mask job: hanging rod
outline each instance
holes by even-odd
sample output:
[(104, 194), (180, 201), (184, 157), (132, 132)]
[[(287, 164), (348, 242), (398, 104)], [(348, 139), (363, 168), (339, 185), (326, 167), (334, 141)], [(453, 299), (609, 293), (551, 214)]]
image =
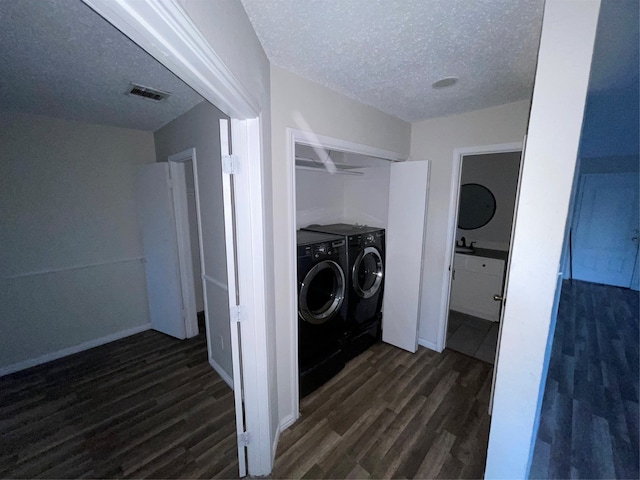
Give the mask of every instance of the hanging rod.
[(331, 172), (322, 166), (316, 167), (307, 166), (301, 165), (296, 164), (296, 169), (301, 170), (318, 172), (322, 173), (331, 174), (336, 173), (334, 174), (349, 175), (357, 175), (359, 176), (364, 174), (363, 172), (348, 170), (341, 170), (337, 168), (335, 172)]

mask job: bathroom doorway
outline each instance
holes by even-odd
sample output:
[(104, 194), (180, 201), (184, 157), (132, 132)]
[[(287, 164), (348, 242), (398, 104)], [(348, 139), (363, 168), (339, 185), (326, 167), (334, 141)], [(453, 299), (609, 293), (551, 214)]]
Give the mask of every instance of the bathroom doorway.
[(495, 360), (498, 344), (503, 297), (521, 164), (521, 148), (508, 151), (462, 154), (458, 186), (458, 204), (454, 239), (448, 314), (445, 342), (445, 347), (493, 364)]

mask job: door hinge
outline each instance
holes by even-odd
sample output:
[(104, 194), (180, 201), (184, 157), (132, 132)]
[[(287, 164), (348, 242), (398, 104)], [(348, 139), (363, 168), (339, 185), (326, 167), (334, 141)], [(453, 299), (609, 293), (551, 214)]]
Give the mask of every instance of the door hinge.
[(239, 434), (238, 435), (238, 441), (240, 445), (244, 446), (248, 446), (250, 443), (250, 436), (249, 432), (245, 431)]
[(222, 165), (223, 173), (232, 175), (233, 174), (237, 174), (239, 170), (240, 162), (239, 157), (235, 155), (223, 155), (222, 158)]
[(230, 307), (230, 315), (231, 321), (238, 323), (242, 322), (244, 318), (243, 319), (243, 315), (242, 308), (238, 305)]

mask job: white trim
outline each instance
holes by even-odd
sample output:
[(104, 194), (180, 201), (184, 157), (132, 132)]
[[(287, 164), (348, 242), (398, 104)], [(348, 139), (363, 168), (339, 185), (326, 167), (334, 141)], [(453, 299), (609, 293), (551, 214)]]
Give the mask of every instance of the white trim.
[(34, 358), (26, 360), (0, 368), (0, 377), (19, 371), (39, 365), (71, 355), (127, 337), (146, 331), (151, 329), (151, 324), (148, 323), (143, 325), (111, 334), (70, 347), (53, 352)]
[[(240, 312), (237, 277), (237, 248), (235, 237), (238, 230), (235, 223), (234, 188), (235, 180), (231, 174), (226, 174), (223, 169), (222, 176), (224, 221), (227, 280), (228, 284), (227, 295), (230, 311), (236, 309)], [(248, 430), (246, 426), (246, 410), (243, 402), (244, 396), (244, 375), (241, 363), (242, 358), (240, 325), (234, 320), (234, 315), (229, 315), (230, 329), (230, 341), (232, 357), (233, 388), (234, 392), (235, 414), (237, 437), (238, 458), (240, 477), (246, 476), (247, 456), (247, 451), (239, 436)], [(230, 130), (229, 119), (219, 119), (220, 151), (220, 161), (231, 153), (229, 144)], [(206, 271), (203, 265), (203, 279), (207, 280), (208, 276), (204, 275)]]
[(269, 474), (272, 468), (271, 457), (271, 398), (269, 388), (269, 371), (276, 366), (270, 364), (267, 341), (267, 310), (266, 287), (267, 283), (265, 261), (265, 217), (262, 179), (261, 146), (260, 138), (261, 118), (246, 120), (231, 120), (232, 152), (241, 159), (239, 172), (233, 175), (234, 185), (237, 238), (238, 277), (237, 282), (240, 294), (240, 304), (247, 317), (240, 324), (246, 420), (247, 430), (251, 432), (253, 448), (248, 448), (249, 473), (254, 476)]
[(294, 143), (299, 143), (313, 147), (317, 147), (351, 153), (375, 157), (395, 162), (400, 161), (406, 161), (408, 157), (398, 153), (345, 140), (327, 136), (316, 134), (310, 131), (288, 128), (287, 132), (289, 136), (293, 136), (295, 140)]
[[(193, 147), (182, 151), (168, 156), (168, 161), (170, 162), (179, 163), (183, 163), (188, 161), (192, 161), (192, 160), (196, 155), (196, 149)], [(187, 191), (187, 193), (191, 193), (195, 194), (195, 186), (193, 191)]]
[(433, 349), (439, 352), (445, 349), (452, 272), (452, 268), (455, 251), (454, 247), (456, 231), (458, 210), (458, 203), (463, 157), (469, 155), (504, 153), (522, 151), (523, 147), (522, 141), (509, 143), (459, 148), (453, 150), (452, 169), (448, 219), (447, 236), (445, 258), (449, 260), (443, 272), (443, 276), (436, 348)]
[(289, 415), (282, 419), (279, 425), (280, 430), (283, 431), (285, 430), (295, 423), (295, 421), (299, 418), (300, 414), (297, 411), (295, 415)]
[(182, 7), (174, 0), (82, 0), (88, 5), (116, 27), (210, 102), (230, 117), (249, 118), (257, 116), (260, 110), (256, 101), (228, 69), (223, 61), (211, 47)]
[(284, 430), (283, 424), (292, 425), (299, 417), (299, 377), (298, 354), (298, 297), (297, 274), (297, 253), (296, 214), (297, 210), (296, 201), (295, 147), (296, 140), (302, 136), (299, 131), (288, 128), (287, 133), (287, 159), (289, 163), (287, 170), (289, 191), (288, 196), (288, 220), (290, 241), (294, 258), (290, 263), (289, 277), (293, 280), (288, 287), (289, 291), (288, 297), (291, 301), (290, 308), (290, 327), (291, 334), (289, 342), (290, 357), (291, 361), (289, 375), (289, 381), (291, 386), (290, 399), (292, 413), (280, 422), (280, 428)]
[(195, 148), (192, 148), (168, 157), (169, 174), (171, 181), (171, 196), (175, 222), (178, 259), (182, 300), (183, 318), (185, 325), (185, 333), (187, 338), (191, 338), (199, 334), (197, 315), (195, 288), (191, 246), (191, 235), (188, 214), (186, 171), (184, 163), (188, 159), (192, 159), (196, 156)]
[(231, 389), (233, 392), (234, 388), (233, 379), (213, 358), (209, 357), (208, 361), (210, 365), (216, 372), (225, 382)]
[(418, 340), (418, 345), (422, 346), (431, 350), (433, 350), (439, 353), (444, 349), (439, 349), (438, 344), (435, 343), (425, 339), (419, 337)]
[(111, 265), (136, 261), (144, 263), (145, 259), (144, 257), (134, 257), (122, 259), (106, 261), (87, 264), (76, 265), (54, 269), (50, 269), (28, 272), (0, 278), (0, 281), (12, 280), (34, 276), (46, 275), (63, 272), (97, 267), (107, 265)]

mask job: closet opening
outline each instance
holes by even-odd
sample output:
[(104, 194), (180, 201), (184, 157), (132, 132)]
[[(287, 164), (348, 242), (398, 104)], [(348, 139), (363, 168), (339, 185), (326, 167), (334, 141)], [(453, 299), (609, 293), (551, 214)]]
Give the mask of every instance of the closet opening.
[(332, 138), (312, 136), (303, 132), (291, 131), (291, 154), (295, 200), (292, 230), (296, 247), (296, 284), (292, 293), (296, 315), (291, 324), (294, 394), (295, 412), (299, 411), (299, 400), (319, 388), (344, 369), (347, 364), (381, 341), (412, 352), (416, 352), (427, 199), (429, 162), (408, 162), (392, 153)]

